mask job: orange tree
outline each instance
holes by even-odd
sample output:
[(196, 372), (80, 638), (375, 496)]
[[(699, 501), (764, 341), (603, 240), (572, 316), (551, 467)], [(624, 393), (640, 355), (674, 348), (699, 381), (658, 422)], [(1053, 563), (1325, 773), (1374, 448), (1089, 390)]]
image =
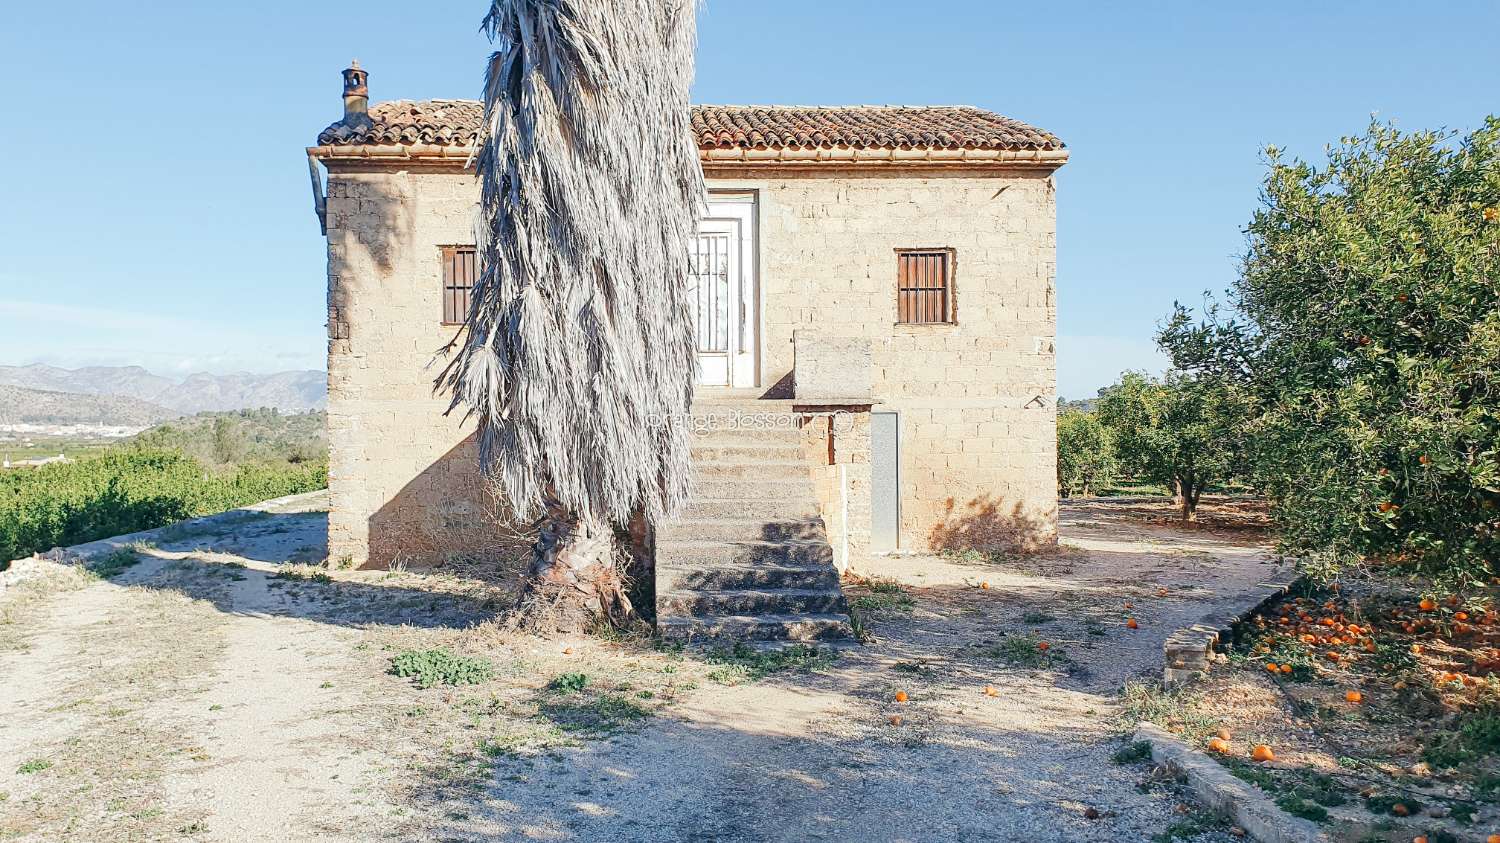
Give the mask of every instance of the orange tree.
[(1388, 561), (1462, 586), (1494, 575), (1500, 548), (1500, 309), (1500, 119), (1492, 117), (1468, 136), (1437, 132), (1403, 133), (1380, 123), (1328, 149), (1326, 166), (1284, 160), (1272, 147), (1261, 205), (1248, 228), (1249, 249), (1225, 307), (1212, 302), (1197, 320), (1179, 305), (1159, 336), (1177, 368), (1241, 382), (1258, 403), (1246, 425), (1254, 478), (1268, 493), (1284, 550), (1305, 558), (1313, 571), (1329, 576), (1357, 560)]

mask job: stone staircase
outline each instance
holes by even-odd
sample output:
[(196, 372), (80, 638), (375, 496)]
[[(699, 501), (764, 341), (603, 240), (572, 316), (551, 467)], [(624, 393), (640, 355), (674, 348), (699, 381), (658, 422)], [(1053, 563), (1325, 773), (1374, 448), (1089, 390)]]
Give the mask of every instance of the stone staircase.
[(803, 452), (800, 431), (792, 426), (731, 428), (722, 423), (735, 414), (790, 412), (790, 402), (699, 396), (692, 407), (696, 420), (708, 423), (708, 430), (693, 433), (692, 453), (696, 476), (695, 494), (681, 518), (658, 528), (656, 545), (657, 631), (664, 639), (682, 642), (791, 641), (828, 641), (851, 638), (848, 611)]

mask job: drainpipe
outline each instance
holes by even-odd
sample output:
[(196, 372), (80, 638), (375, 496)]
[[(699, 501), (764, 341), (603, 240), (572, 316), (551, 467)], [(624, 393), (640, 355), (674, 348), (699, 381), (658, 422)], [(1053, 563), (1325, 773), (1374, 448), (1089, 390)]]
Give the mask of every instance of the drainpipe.
[(320, 226), (320, 231), (323, 236), (327, 236), (326, 201), (322, 176), (316, 156), (309, 151), (307, 157), (315, 210)]

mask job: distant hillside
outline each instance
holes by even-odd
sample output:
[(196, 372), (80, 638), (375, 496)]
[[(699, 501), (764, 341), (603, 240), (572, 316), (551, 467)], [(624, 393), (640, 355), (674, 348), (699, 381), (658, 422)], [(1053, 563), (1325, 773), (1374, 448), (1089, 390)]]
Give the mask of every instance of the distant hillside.
[(126, 427), (151, 425), (183, 415), (171, 409), (130, 397), (114, 395), (86, 395), (0, 385), (0, 424), (69, 425), (104, 425)]
[(139, 446), (181, 451), (211, 465), (278, 462), (303, 463), (327, 459), (326, 412), (284, 414), (269, 410), (243, 410), (224, 413), (206, 413), (161, 424), (137, 435), (131, 442)]
[(88, 367), (70, 370), (41, 364), (23, 366), (0, 366), (0, 385), (99, 396), (125, 396), (187, 414), (209, 411), (227, 411), (268, 407), (291, 413), (326, 407), (326, 375), (320, 371), (292, 371), (269, 374), (236, 373), (224, 375), (197, 373), (178, 380), (154, 374), (139, 366), (113, 367)]

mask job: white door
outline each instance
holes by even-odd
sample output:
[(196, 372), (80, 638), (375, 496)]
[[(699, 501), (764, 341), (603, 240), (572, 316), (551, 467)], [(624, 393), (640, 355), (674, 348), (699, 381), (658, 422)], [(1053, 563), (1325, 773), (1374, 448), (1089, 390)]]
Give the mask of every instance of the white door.
[(700, 224), (692, 254), (690, 276), (691, 294), (695, 302), (695, 332), (698, 354), (698, 384), (702, 386), (732, 387), (754, 387), (757, 383), (757, 309), (755, 305), (755, 291), (753, 233), (753, 199), (749, 197), (716, 197), (711, 200)]

